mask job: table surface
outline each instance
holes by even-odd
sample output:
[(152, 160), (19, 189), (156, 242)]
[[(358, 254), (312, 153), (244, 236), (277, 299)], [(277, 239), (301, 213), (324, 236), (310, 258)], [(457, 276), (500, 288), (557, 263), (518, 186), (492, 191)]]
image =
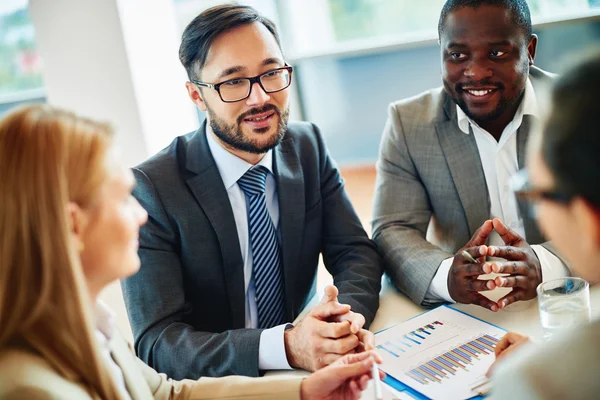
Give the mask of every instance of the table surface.
[[(542, 331), (536, 298), (528, 301), (512, 304), (508, 309), (494, 312), (475, 305), (455, 304), (452, 307), (509, 331), (516, 331), (530, 336), (536, 339), (542, 339)], [(382, 289), (380, 293), (380, 305), (375, 318), (370, 327), (371, 332), (377, 332), (403, 322), (426, 311), (426, 309), (413, 303), (410, 299), (396, 289), (387, 277), (382, 279)], [(600, 317), (600, 286), (596, 287), (591, 286), (590, 291), (591, 313), (593, 319)], [(319, 288), (316, 294), (296, 321), (301, 319), (309, 310), (317, 304), (323, 293), (323, 288)], [(495, 301), (508, 292), (505, 289), (498, 289), (483, 294)], [(307, 375), (306, 371), (273, 371), (267, 374)], [(362, 400), (373, 399), (373, 390), (370, 385), (363, 393)], [(386, 393), (385, 398), (392, 398), (391, 393)]]

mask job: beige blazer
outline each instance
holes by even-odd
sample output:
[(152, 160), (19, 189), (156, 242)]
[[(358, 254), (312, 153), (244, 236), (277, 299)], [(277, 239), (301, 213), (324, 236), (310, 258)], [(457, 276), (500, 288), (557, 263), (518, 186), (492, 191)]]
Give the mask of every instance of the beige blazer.
[[(111, 353), (115, 361), (120, 367), (124, 376), (126, 387), (132, 400), (151, 399), (240, 399), (248, 400), (269, 399), (300, 399), (300, 378), (273, 377), (253, 378), (232, 376), (221, 378), (202, 378), (198, 381), (188, 380), (176, 381), (169, 379), (166, 375), (158, 373), (137, 358), (130, 344), (129, 345), (120, 334), (115, 333), (116, 337), (110, 342)], [(76, 382), (67, 380), (56, 372), (45, 359), (29, 348), (12, 348), (0, 351), (0, 400), (11, 399), (25, 399), (29, 400), (46, 399), (91, 399), (85, 388)]]

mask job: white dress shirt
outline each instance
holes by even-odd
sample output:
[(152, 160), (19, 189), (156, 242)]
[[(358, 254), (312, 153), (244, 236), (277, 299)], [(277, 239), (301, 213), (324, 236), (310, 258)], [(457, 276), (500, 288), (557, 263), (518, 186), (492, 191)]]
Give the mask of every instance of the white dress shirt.
[(115, 317), (111, 310), (103, 302), (97, 301), (95, 308), (95, 334), (102, 358), (114, 383), (121, 399), (130, 400), (131, 398), (127, 389), (122, 371), (113, 359), (111, 354), (110, 343), (113, 339), (116, 328)]
[[(208, 144), (227, 192), (235, 220), (244, 268), (246, 308), (245, 318), (246, 328), (258, 329), (258, 314), (255, 293), (255, 284), (252, 272), (252, 255), (249, 234), (247, 212), (247, 198), (237, 182), (253, 165), (232, 154), (220, 145), (210, 132), (206, 132)], [(285, 352), (284, 337), (284, 331), (287, 324), (283, 324), (266, 330), (261, 333), (259, 348), (259, 370), (291, 369)], [(257, 165), (261, 165), (269, 169), (266, 180), (266, 199), (267, 207), (275, 228), (277, 231), (279, 219), (279, 211), (277, 190), (275, 178), (273, 174), (273, 157), (272, 150), (269, 150)]]
[[(517, 132), (522, 122), (524, 114), (539, 118), (538, 102), (529, 78), (526, 83), (523, 99), (512, 121), (507, 125), (498, 141), (488, 132), (479, 126), (466, 115), (458, 105), (456, 106), (458, 125), (461, 131), (466, 135), (470, 134), (469, 125), (475, 137), (485, 177), (491, 205), (490, 218), (498, 218), (518, 234), (526, 239), (523, 221), (519, 211), (517, 201), (510, 187), (510, 179), (518, 170), (517, 145)], [(435, 301), (442, 300), (449, 302), (454, 302), (449, 293), (447, 281), (453, 258), (448, 258), (441, 263), (426, 293), (426, 299)], [(542, 277), (544, 281), (569, 275), (569, 270), (558, 258), (542, 246), (538, 245), (532, 245), (542, 267)], [(497, 246), (504, 246), (503, 240), (494, 230), (488, 240), (488, 245)], [(505, 288), (497, 288), (497, 290), (510, 291)]]

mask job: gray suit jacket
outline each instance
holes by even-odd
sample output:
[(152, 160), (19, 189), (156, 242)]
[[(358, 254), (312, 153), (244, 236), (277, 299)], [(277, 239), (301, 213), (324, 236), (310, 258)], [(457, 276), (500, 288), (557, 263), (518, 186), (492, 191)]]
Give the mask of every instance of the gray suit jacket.
[[(389, 116), (383, 134), (378, 162), (373, 224), (373, 238), (384, 258), (384, 269), (396, 286), (418, 304), (433, 306), (425, 301), (425, 294), (441, 262), (445, 259), (451, 257), (468, 242), (474, 233), (490, 216), (490, 202), (484, 173), (474, 135), (466, 135), (458, 128), (456, 105), (441, 87), (423, 93), (415, 97), (392, 103), (389, 108)], [(525, 116), (517, 135), (518, 164), (521, 169), (524, 165), (525, 151), (533, 116)], [(524, 204), (520, 204), (527, 240), (531, 245), (545, 242), (534, 221), (527, 213)], [(551, 75), (532, 66), (529, 78), (537, 94), (551, 81)]]
[(549, 342), (528, 345), (512, 353), (494, 369), (492, 380), (492, 387), (491, 400), (520, 400), (557, 399), (582, 400), (599, 398), (600, 388), (599, 372), (600, 368), (600, 321), (596, 321), (586, 327), (577, 327), (571, 332), (558, 337)]
[[(205, 376), (242, 375), (257, 376), (260, 329), (245, 329), (245, 296), (243, 262), (234, 217), (226, 190), (209, 149), (204, 124), (198, 131), (177, 138), (166, 148), (133, 170), (138, 182), (133, 194), (149, 212), (149, 221), (140, 231), (140, 256), (142, 265), (139, 273), (121, 283), (133, 332), (138, 356), (157, 370), (177, 379)], [(293, 322), (315, 291), (315, 280), (320, 252), (340, 292), (339, 302), (350, 304), (353, 311), (363, 314), (368, 325), (374, 317), (378, 306), (382, 269), (380, 256), (366, 234), (345, 192), (343, 181), (327, 150), (321, 134), (314, 125), (307, 123), (290, 123), (282, 143), (274, 151), (274, 170), (278, 193), (287, 321)]]

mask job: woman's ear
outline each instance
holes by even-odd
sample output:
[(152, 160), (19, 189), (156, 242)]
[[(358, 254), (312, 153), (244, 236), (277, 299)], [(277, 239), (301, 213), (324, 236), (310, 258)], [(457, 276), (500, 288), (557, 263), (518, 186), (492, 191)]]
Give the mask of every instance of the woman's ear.
[(69, 220), (70, 232), (74, 245), (80, 253), (84, 248), (84, 233), (88, 222), (88, 218), (86, 214), (82, 208), (77, 204), (73, 202), (69, 202), (67, 205), (67, 211)]
[(572, 202), (572, 207), (576, 220), (577, 226), (581, 233), (581, 239), (583, 247), (588, 254), (596, 253), (600, 247), (600, 210), (599, 210), (584, 199), (577, 197)]

